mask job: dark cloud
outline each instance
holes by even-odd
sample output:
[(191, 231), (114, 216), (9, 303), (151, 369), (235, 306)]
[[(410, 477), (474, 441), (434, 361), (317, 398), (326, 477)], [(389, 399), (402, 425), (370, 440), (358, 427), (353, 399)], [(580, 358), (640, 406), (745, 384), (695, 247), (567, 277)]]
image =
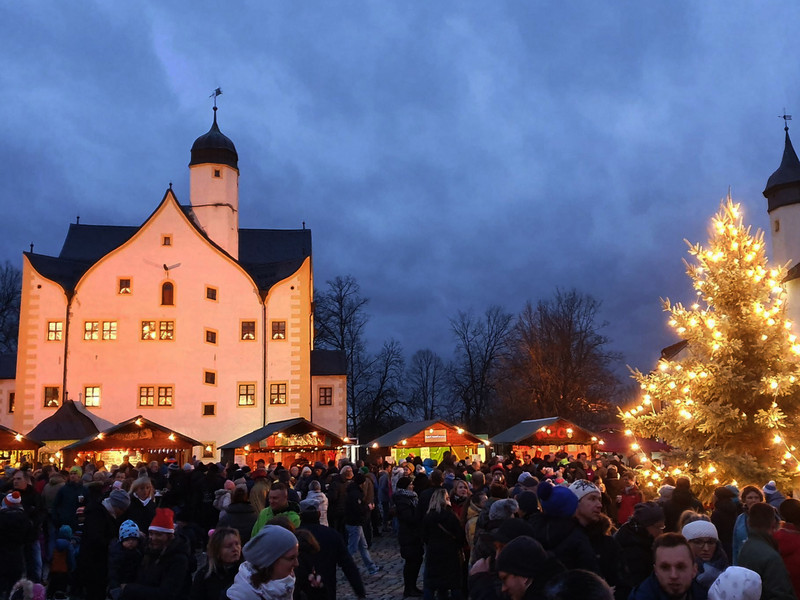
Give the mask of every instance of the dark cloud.
[(339, 274), (353, 274), (370, 300), (370, 342), (376, 347), (389, 336), (399, 339), (409, 354), (427, 346), (447, 356), (452, 347), (447, 321), (459, 311), (500, 304), (513, 313), (560, 288), (575, 287), (602, 300), (608, 335), (630, 364), (647, 369), (670, 338), (658, 298), (692, 299), (683, 268), (684, 238), (704, 242), (708, 222), (730, 187), (752, 223), (763, 228), (768, 223), (761, 191), (782, 153), (781, 110), (797, 108), (798, 86), (791, 60), (800, 47), (792, 26), (800, 9), (782, 5), (780, 15), (747, 2), (663, 4), (573, 2), (556, 6), (507, 2), (367, 3), (286, 2), (240, 3), (234, 9), (203, 1), (130, 5), (44, 3), (5, 6), (0, 51), (9, 58), (0, 74), (5, 101), (2, 145), (4, 226), (0, 256), (16, 262), (32, 240), (42, 253), (57, 254), (69, 221), (136, 225), (148, 217), (171, 181), (180, 200), (188, 203), (188, 164), (190, 143), (211, 125), (209, 92), (221, 85), (219, 124), (239, 150), (242, 225), (257, 227), (300, 227), (303, 220), (314, 232), (316, 287)]

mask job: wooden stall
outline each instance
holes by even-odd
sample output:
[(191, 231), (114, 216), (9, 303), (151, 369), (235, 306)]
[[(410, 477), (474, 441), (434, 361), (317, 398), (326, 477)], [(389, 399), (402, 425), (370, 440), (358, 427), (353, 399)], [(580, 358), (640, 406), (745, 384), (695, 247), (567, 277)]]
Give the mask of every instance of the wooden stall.
[(555, 454), (562, 451), (574, 457), (584, 451), (590, 458), (596, 448), (602, 448), (602, 441), (596, 434), (581, 427), (561, 417), (551, 417), (535, 420), (524, 420), (492, 437), (492, 443), (502, 455), (513, 453), (521, 460), (527, 456), (531, 458), (548, 454)]
[[(160, 462), (169, 457), (175, 457), (180, 465), (191, 458), (194, 447), (203, 446), (200, 442), (139, 415), (125, 421), (62, 448), (65, 464), (69, 465), (87, 460), (104, 460), (107, 465), (120, 464), (125, 456), (133, 456), (145, 462), (155, 460)], [(130, 459), (135, 464), (136, 460)]]
[(235, 440), (220, 446), (222, 461), (226, 463), (232, 461), (240, 465), (247, 465), (252, 468), (257, 460), (263, 459), (267, 465), (281, 462), (287, 469), (296, 463), (311, 463), (321, 461), (326, 464), (328, 460), (337, 460), (342, 454), (346, 439), (301, 417), (271, 423)]
[(24, 462), (35, 463), (38, 459), (38, 455), (40, 448), (45, 444), (32, 439), (4, 426), (0, 425), (0, 459), (3, 463), (7, 462), (12, 466), (18, 466)]
[(449, 451), (459, 459), (474, 459), (485, 460), (485, 448), (488, 442), (460, 427), (441, 420), (427, 420), (423, 421), (407, 423), (383, 435), (369, 443), (367, 449), (372, 460), (391, 456), (396, 461), (404, 459), (410, 455), (435, 459), (439, 464), (445, 451)]

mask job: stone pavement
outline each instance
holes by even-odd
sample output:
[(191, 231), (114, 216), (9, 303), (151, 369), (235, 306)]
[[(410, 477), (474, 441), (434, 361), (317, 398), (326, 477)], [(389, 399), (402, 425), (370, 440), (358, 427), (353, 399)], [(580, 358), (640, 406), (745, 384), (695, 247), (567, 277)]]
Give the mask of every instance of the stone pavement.
[[(402, 572), (404, 562), (400, 555), (398, 544), (395, 533), (384, 533), (379, 537), (375, 537), (370, 552), (373, 561), (382, 567), (381, 571), (375, 575), (371, 576), (367, 574), (359, 555), (355, 556), (355, 561), (361, 573), (365, 586), (368, 600), (401, 600), (403, 596), (403, 585)], [(337, 575), (337, 600), (356, 600), (357, 598), (340, 569)], [(418, 581), (418, 588), (422, 588), (421, 575)]]

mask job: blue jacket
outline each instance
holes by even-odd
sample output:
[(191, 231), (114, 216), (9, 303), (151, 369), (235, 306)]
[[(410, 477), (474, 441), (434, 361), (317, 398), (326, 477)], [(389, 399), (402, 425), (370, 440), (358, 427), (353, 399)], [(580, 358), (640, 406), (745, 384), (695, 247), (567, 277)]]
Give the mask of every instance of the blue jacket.
[[(662, 590), (656, 577), (655, 573), (653, 573), (639, 585), (631, 591), (628, 600), (671, 600), (669, 596)], [(690, 589), (685, 600), (707, 600), (707, 592), (694, 580)]]

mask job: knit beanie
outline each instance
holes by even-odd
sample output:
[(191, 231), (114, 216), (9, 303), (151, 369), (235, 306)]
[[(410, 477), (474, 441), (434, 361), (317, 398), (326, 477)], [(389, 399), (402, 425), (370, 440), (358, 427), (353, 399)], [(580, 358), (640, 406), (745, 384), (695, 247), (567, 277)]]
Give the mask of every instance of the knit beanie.
[(654, 525), (665, 520), (665, 514), (661, 505), (655, 502), (651, 501), (647, 502), (635, 504), (633, 516), (634, 520), (642, 526), (647, 527)]
[(174, 533), (174, 514), (172, 510), (168, 508), (157, 508), (156, 513), (149, 527), (149, 531), (153, 531), (167, 533)]
[(576, 495), (566, 487), (553, 485), (551, 482), (546, 480), (540, 483), (538, 487), (538, 493), (543, 512), (548, 515), (567, 517), (571, 517), (575, 513), (578, 503), (578, 499)]
[(489, 508), (489, 520), (498, 520), (512, 518), (519, 508), (518, 502), (512, 498), (500, 499), (494, 501)]
[(579, 501), (585, 496), (591, 493), (596, 493), (601, 494), (600, 489), (593, 483), (584, 479), (580, 479), (573, 482), (568, 488), (575, 494)]
[(745, 568), (736, 566), (730, 566), (722, 573), (717, 578), (711, 586), (708, 592), (708, 596), (709, 600), (757, 600), (761, 599), (762, 585), (760, 574)]
[(778, 490), (775, 481), (770, 481), (761, 489), (765, 496), (777, 493)]
[(672, 497), (675, 488), (676, 487), (668, 484), (665, 484), (660, 487), (658, 491), (661, 500), (666, 501), (670, 500)]
[(136, 538), (137, 540), (140, 536), (140, 531), (137, 524), (133, 521), (129, 519), (123, 522), (120, 527), (119, 532), (119, 540), (123, 541), (127, 539)]
[(531, 537), (523, 535), (512, 540), (504, 546), (497, 558), (496, 563), (497, 571), (530, 578), (536, 577), (547, 559), (547, 555), (540, 543)]
[(72, 537), (73, 533), (72, 528), (68, 525), (61, 525), (58, 530), (58, 535), (57, 533), (58, 538), (68, 540)]
[(711, 538), (719, 540), (717, 529), (714, 524), (709, 521), (700, 520), (685, 524), (681, 532), (681, 533), (688, 541), (700, 538)]
[(21, 494), (16, 490), (6, 495), (3, 501), (4, 508), (13, 508), (21, 506)]
[(265, 568), (273, 564), (282, 556), (297, 546), (298, 542), (294, 534), (285, 528), (274, 525), (265, 525), (257, 535), (245, 544), (243, 551), (244, 558), (258, 569)]
[(113, 489), (107, 498), (108, 502), (112, 508), (121, 510), (123, 512), (129, 508), (131, 500), (129, 495), (124, 490), (118, 489)]
[(236, 486), (236, 484), (231, 480), (226, 480), (224, 484), (224, 490), (229, 491), (229, 492), (234, 490)]
[(529, 491), (524, 491), (516, 496), (520, 511), (527, 515), (534, 513), (539, 512), (539, 501), (536, 493)]
[(782, 519), (800, 529), (800, 501), (793, 498), (783, 500), (779, 507), (779, 512)]

